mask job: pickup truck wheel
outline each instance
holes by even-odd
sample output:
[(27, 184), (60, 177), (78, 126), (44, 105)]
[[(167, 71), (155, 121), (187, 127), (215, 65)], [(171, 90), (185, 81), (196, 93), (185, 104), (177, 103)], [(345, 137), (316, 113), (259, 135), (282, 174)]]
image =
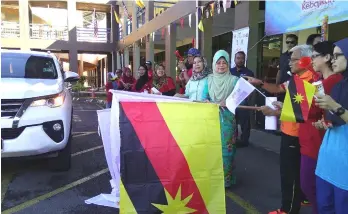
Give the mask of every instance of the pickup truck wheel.
[(50, 160), (50, 168), (55, 171), (67, 171), (70, 169), (71, 165), (71, 147), (72, 135), (70, 130), (68, 141), (65, 148), (58, 152), (58, 156)]

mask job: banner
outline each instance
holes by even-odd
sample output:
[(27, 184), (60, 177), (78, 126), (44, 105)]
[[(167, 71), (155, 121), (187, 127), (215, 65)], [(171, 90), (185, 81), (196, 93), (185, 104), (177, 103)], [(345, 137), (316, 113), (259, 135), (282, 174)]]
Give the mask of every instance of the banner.
[(240, 29), (233, 31), (232, 30), (233, 35), (232, 40), (231, 59), (231, 68), (235, 67), (234, 59), (237, 52), (242, 51), (246, 54), (245, 60), (245, 64), (246, 66), (247, 58), (248, 47), (249, 31), (249, 27), (245, 27), (245, 28)]
[(329, 16), (329, 24), (338, 22), (348, 20), (348, 5), (346, 1), (322, 0), (305, 0), (303, 1), (266, 1), (265, 20), (265, 31), (266, 35), (272, 35), (285, 33), (290, 32), (321, 26), (325, 16)]

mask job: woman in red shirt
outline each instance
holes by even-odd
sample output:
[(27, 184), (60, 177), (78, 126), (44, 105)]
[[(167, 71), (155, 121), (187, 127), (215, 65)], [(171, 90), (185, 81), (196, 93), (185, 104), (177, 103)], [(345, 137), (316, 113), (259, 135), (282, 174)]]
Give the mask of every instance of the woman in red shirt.
[(161, 64), (159, 65), (157, 65), (155, 70), (154, 77), (153, 86), (159, 91), (161, 95), (172, 96), (174, 96), (176, 93), (176, 87), (174, 82), (172, 78), (171, 77), (167, 77), (165, 71), (165, 66)]
[(151, 79), (149, 79), (147, 67), (146, 65), (140, 65), (138, 72), (139, 78), (133, 86), (132, 91), (136, 92), (145, 93), (151, 93), (152, 83)]
[[(314, 214), (318, 213), (317, 209), (316, 190), (316, 182), (315, 171), (319, 149), (323, 139), (325, 131), (317, 130), (312, 124), (312, 123), (322, 119), (323, 115), (323, 111), (315, 105), (313, 100), (309, 113), (308, 120), (303, 123), (300, 123), (299, 134), (299, 140), (301, 148), (301, 189), (313, 206), (312, 213)], [(323, 79), (321, 80), (326, 94), (330, 94), (334, 85), (339, 82), (342, 78), (341, 74), (335, 74), (332, 69), (331, 59), (333, 52), (333, 44), (329, 42), (321, 42), (313, 46), (312, 61), (314, 71), (322, 74)]]
[(131, 91), (136, 81), (134, 77), (133, 78), (132, 73), (130, 69), (130, 68), (125, 67), (121, 77), (119, 81), (118, 89), (120, 90)]

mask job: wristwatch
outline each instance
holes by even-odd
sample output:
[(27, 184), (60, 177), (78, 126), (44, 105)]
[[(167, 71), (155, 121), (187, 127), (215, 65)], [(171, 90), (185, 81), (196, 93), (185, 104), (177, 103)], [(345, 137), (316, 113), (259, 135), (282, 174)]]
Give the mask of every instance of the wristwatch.
[(340, 107), (335, 111), (335, 115), (340, 116), (344, 114), (346, 110), (344, 109), (346, 108)]

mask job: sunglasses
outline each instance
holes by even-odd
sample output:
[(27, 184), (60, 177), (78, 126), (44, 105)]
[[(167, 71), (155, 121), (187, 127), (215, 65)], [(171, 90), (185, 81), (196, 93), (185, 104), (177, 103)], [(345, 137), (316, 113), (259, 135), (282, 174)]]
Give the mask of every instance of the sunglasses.
[(342, 53), (337, 53), (333, 54), (333, 59), (336, 60), (338, 60), (336, 59), (340, 56), (344, 56), (344, 54)]
[(295, 44), (295, 41), (286, 41), (286, 44)]

